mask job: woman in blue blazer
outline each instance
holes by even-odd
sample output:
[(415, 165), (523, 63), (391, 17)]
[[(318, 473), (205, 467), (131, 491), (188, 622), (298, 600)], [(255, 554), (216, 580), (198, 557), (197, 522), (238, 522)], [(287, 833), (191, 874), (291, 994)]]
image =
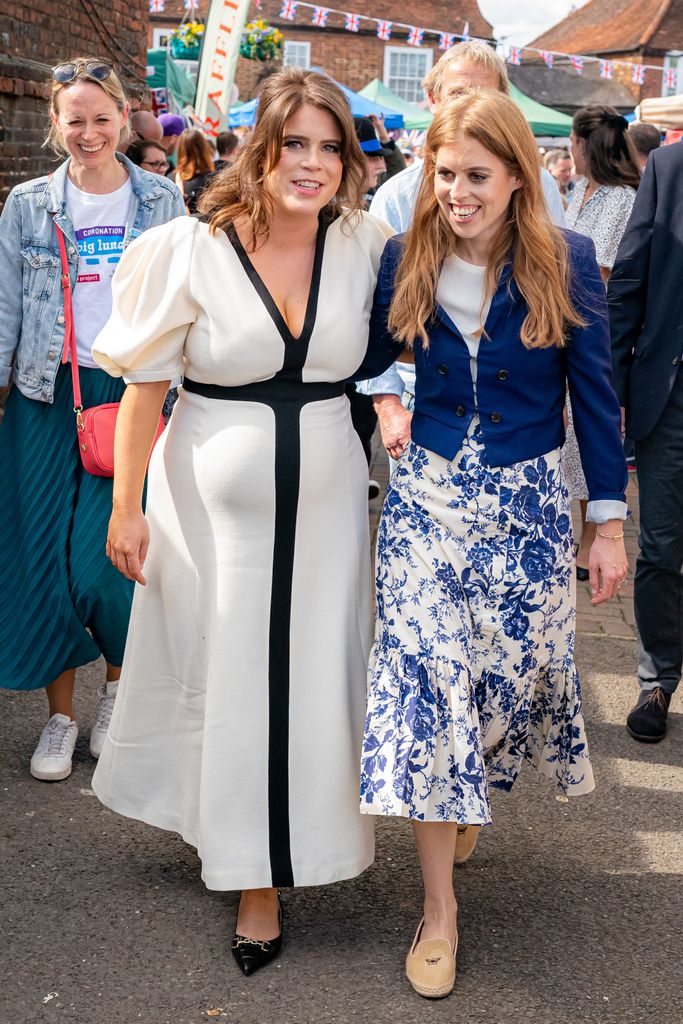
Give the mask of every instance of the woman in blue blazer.
[(426, 139), (425, 173), (412, 225), (405, 237), (389, 239), (383, 256), (373, 314), (375, 352), (400, 341), (416, 363), (416, 404), (411, 439), (391, 479), (379, 530), (377, 565), (377, 632), (370, 665), (369, 703), (362, 765), (362, 808), (365, 813), (404, 816), (412, 820), (425, 888), (424, 914), (405, 965), (414, 990), (426, 997), (446, 996), (454, 985), (457, 936), (452, 871), (457, 839), (471, 850), (479, 826), (491, 823), (489, 788), (511, 788), (524, 759), (555, 780), (561, 798), (593, 789), (574, 659), (575, 601), (570, 507), (560, 465), (565, 391), (569, 387), (583, 466), (590, 492), (589, 515), (599, 526), (589, 560), (594, 605), (613, 597), (629, 570), (623, 544), (626, 470), (621, 442), (619, 405), (612, 390), (605, 293), (590, 239), (552, 226), (542, 196), (535, 143), (523, 115), (507, 97), (482, 91), (459, 98), (436, 116)]

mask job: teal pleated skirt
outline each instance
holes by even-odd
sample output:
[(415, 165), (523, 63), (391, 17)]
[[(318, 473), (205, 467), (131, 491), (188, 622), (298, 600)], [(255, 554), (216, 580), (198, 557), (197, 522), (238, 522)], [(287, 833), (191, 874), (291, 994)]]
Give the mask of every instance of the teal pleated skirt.
[[(64, 671), (94, 661), (101, 655), (114, 666), (122, 663), (134, 584), (123, 577), (107, 560), (105, 546), (112, 501), (112, 479), (89, 475), (83, 468), (79, 456), (69, 366), (59, 367), (52, 404), (25, 398), (15, 386), (9, 395), (0, 429), (0, 479), (4, 482), (0, 513), (0, 687), (27, 691), (49, 685)], [(79, 368), (84, 407), (119, 401), (126, 384), (96, 368)]]

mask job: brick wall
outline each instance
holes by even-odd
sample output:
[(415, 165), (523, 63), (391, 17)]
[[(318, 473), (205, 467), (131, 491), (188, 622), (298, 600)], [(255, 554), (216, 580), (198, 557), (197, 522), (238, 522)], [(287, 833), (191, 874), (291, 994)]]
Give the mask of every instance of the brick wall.
[(47, 129), (47, 106), (45, 102), (50, 69), (58, 61), (77, 54), (93, 54), (114, 63), (131, 95), (142, 95), (145, 89), (146, 47), (149, 0), (71, 0), (67, 5), (61, 0), (15, 0), (14, 5), (6, 5), (0, 29), (0, 207), (13, 185), (48, 172), (56, 165), (49, 152), (40, 148)]

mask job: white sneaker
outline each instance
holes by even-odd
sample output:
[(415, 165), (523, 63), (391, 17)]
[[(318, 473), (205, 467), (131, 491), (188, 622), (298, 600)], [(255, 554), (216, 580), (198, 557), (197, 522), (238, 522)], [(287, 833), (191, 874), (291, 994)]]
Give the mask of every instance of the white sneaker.
[(112, 714), (118, 686), (118, 681), (110, 682), (104, 684), (97, 692), (100, 699), (96, 721), (92, 729), (90, 737), (90, 754), (97, 759), (101, 754), (107, 734)]
[(30, 763), (30, 772), (34, 778), (45, 781), (59, 781), (68, 777), (72, 770), (72, 757), (78, 734), (78, 724), (65, 715), (55, 714), (49, 720), (43, 731)]

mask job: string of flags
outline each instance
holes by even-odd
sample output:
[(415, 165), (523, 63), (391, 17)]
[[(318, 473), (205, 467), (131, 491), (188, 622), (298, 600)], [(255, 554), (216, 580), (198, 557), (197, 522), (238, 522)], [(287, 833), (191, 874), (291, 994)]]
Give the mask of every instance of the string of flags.
[[(461, 32), (446, 32), (442, 30), (386, 20), (363, 14), (322, 7), (302, 0), (281, 0), (279, 16), (283, 20), (294, 21), (299, 7), (312, 10), (311, 22), (318, 27), (327, 28), (329, 15), (334, 14), (343, 17), (345, 30), (356, 34), (360, 31), (362, 22), (374, 23), (377, 37), (386, 42), (391, 41), (394, 30), (403, 30), (407, 35), (406, 44), (415, 47), (424, 46), (424, 36), (437, 36), (439, 50), (447, 50), (457, 42), (471, 39), (468, 22), (464, 23)], [(578, 55), (526, 46), (509, 46), (506, 50), (506, 61), (518, 67), (522, 64), (525, 53), (531, 53), (541, 58), (548, 68), (553, 68), (558, 61), (567, 61), (577, 74), (582, 75), (587, 64), (599, 63), (599, 77), (613, 81), (617, 65), (631, 68), (631, 82), (641, 85), (645, 83), (647, 72), (656, 72), (662, 76), (667, 89), (676, 90), (679, 86), (677, 69), (618, 60), (607, 60), (592, 56)], [(150, 11), (163, 10), (164, 0), (149, 0)], [(476, 41), (491, 43), (492, 39), (477, 39)], [(184, 0), (191, 3), (197, 0)]]

